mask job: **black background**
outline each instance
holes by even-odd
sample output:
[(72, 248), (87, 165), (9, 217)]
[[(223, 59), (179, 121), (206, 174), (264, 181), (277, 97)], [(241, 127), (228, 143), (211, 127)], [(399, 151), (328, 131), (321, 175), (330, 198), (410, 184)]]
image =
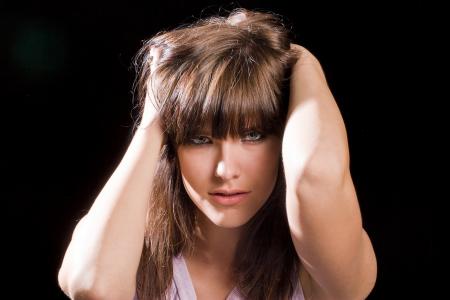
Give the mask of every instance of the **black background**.
[(366, 2), (358, 4), (329, 3), (322, 1), (305, 2), (275, 1), (208, 2), (204, 1), (121, 2), (101, 1), (86, 3), (61, 1), (57, 3), (44, 2), (0, 4), (1, 46), (0, 58), (3, 146), (2, 167), (6, 181), (2, 199), (6, 207), (3, 230), (6, 237), (4, 263), (8, 289), (20, 298), (67, 299), (57, 286), (57, 273), (76, 222), (85, 214), (121, 159), (131, 139), (131, 130), (134, 118), (132, 87), (135, 74), (131, 61), (143, 41), (159, 31), (172, 28), (180, 24), (239, 6), (275, 12), (285, 17), (286, 22), (292, 26), (296, 42), (310, 49), (320, 60), (346, 124), (350, 148), (352, 174), (360, 203), (365, 228), (372, 240), (378, 259), (378, 281), (369, 299), (421, 298), (429, 293), (432, 252), (431, 205), (421, 199), (417, 168), (422, 164), (415, 153), (415, 137), (420, 133), (414, 111), (422, 92), (420, 80), (422, 44), (421, 7), (413, 3)]

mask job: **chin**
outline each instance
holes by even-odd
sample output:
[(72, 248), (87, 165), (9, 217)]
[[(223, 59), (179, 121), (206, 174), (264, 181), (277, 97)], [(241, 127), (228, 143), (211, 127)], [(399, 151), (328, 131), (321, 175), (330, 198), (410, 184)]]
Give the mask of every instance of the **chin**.
[(250, 220), (252, 216), (248, 215), (244, 216), (240, 215), (241, 216), (218, 213), (213, 216), (211, 215), (206, 215), (207, 218), (213, 223), (217, 226), (222, 228), (233, 229), (241, 227), (246, 224)]
[(219, 227), (227, 229), (235, 229), (240, 227), (244, 225), (247, 222), (234, 222), (227, 221), (218, 223), (215, 222), (213, 223)]

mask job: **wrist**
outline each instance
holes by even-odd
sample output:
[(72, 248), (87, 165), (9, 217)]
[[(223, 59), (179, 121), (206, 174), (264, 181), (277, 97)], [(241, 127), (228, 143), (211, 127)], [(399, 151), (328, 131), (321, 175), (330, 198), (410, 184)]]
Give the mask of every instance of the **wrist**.
[(161, 121), (159, 117), (157, 117), (150, 120), (142, 123), (136, 127), (136, 133), (150, 134), (150, 133), (154, 134), (163, 135), (163, 129), (162, 131)]

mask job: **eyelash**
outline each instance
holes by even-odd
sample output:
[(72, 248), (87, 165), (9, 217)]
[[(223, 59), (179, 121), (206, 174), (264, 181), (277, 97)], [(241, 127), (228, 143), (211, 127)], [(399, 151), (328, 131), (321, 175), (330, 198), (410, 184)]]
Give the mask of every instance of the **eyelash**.
[[(250, 131), (246, 133), (247, 137), (250, 133), (257, 133), (259, 136), (259, 138), (254, 140), (250, 140), (247, 142), (252, 143), (257, 143), (261, 141), (265, 138), (265, 135), (257, 131)], [(207, 143), (197, 143), (193, 142), (194, 139), (205, 138), (209, 138), (205, 136), (197, 136), (195, 137), (190, 139), (189, 142), (190, 144), (195, 145), (204, 145)]]

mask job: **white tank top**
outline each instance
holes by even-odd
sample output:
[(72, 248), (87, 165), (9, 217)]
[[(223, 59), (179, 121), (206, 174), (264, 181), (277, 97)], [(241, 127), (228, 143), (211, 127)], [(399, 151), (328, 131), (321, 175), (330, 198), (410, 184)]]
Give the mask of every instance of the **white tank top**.
[[(173, 300), (196, 300), (196, 296), (194, 287), (189, 273), (187, 267), (186, 263), (181, 253), (173, 258), (173, 278), (172, 285), (169, 292), (168, 299)], [(297, 280), (298, 284), (291, 300), (304, 300), (303, 290), (299, 281)], [(230, 293), (225, 300), (244, 300), (244, 298), (239, 292), (236, 286)]]

